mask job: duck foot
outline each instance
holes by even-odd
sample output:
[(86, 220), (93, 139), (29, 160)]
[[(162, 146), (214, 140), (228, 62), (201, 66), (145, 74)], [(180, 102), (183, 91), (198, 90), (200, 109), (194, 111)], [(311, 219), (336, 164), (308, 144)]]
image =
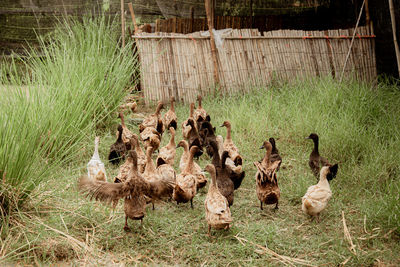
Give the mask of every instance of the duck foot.
[(128, 219), (128, 218), (126, 215), (125, 219), (125, 223), (124, 228), (123, 228), (125, 232), (130, 232), (131, 230), (128, 225), (128, 221), (127, 223)]
[(263, 210), (263, 204), (261, 200), (260, 203), (260, 209)]
[(274, 211), (277, 211), (279, 209), (278, 204), (277, 202), (275, 208), (274, 206)]
[(193, 200), (191, 198), (190, 203), (191, 203), (191, 207), (193, 210)]

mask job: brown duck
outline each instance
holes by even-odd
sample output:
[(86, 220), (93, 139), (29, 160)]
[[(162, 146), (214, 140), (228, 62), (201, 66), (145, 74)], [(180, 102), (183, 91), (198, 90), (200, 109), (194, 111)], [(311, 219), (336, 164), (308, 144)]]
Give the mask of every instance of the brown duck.
[(309, 139), (313, 140), (314, 146), (309, 158), (309, 162), (308, 163), (310, 167), (312, 172), (317, 179), (319, 178), (320, 170), (321, 166), (331, 166), (327, 159), (319, 155), (319, 138), (317, 134), (316, 133), (312, 133), (305, 139)]
[(210, 120), (209, 116), (208, 116), (206, 111), (202, 106), (202, 96), (200, 95), (199, 94), (197, 98), (198, 102), (198, 106), (196, 110), (194, 112), (194, 119), (198, 122)]
[(186, 165), (185, 170), (180, 173), (176, 178), (176, 184), (173, 193), (173, 199), (178, 203), (176, 204), (182, 203), (186, 203), (190, 201), (192, 209), (193, 207), (193, 199), (197, 192), (197, 184), (196, 173), (194, 173), (193, 160), (194, 156), (199, 149), (197, 146), (193, 146), (190, 150), (190, 156)]
[(127, 160), (132, 163), (129, 173), (125, 182), (121, 183), (115, 183), (103, 182), (90, 180), (87, 176), (83, 176), (80, 178), (78, 186), (80, 190), (91, 198), (102, 201), (117, 203), (120, 198), (125, 198), (124, 209), (126, 216), (124, 230), (129, 231), (127, 220), (129, 218), (133, 220), (142, 220), (145, 215), (145, 206), (144, 195), (151, 195), (151, 186), (153, 186), (144, 180), (137, 171), (137, 157), (136, 152), (131, 150), (128, 156), (131, 159)]
[(130, 161), (133, 163), (125, 182), (113, 183), (91, 180), (85, 175), (80, 177), (78, 187), (81, 192), (93, 199), (106, 202), (107, 203), (117, 203), (119, 199), (125, 198), (124, 209), (126, 216), (124, 230), (128, 231), (127, 219), (129, 218), (133, 220), (142, 220), (145, 214), (145, 196), (154, 199), (159, 199), (163, 197), (162, 192), (159, 188), (165, 188), (169, 182), (163, 180), (147, 181), (138, 173), (137, 166), (137, 153), (133, 149), (129, 153)]
[(228, 121), (224, 121), (224, 123), (220, 126), (222, 127), (226, 127), (227, 129), (227, 133), (223, 146), (224, 146), (224, 150), (229, 152), (229, 156), (234, 162), (236, 166), (238, 165), (242, 165), (242, 158), (239, 153), (239, 151), (235, 144), (233, 142), (231, 135), (231, 123)]
[(163, 103), (160, 101), (159, 100), (155, 113), (150, 115), (143, 120), (143, 121), (139, 126), (139, 131), (140, 133), (149, 127), (156, 129), (159, 133), (161, 136), (162, 134), (164, 129), (161, 114), (161, 110), (163, 107)]
[(235, 173), (226, 163), (227, 158), (229, 158), (229, 152), (225, 150), (222, 154), (222, 157), (219, 156), (217, 143), (215, 141), (211, 141), (210, 145), (212, 148), (213, 153), (212, 164), (216, 167), (217, 182), (219, 190), (223, 196), (227, 198), (229, 206), (233, 205), (234, 199), (234, 190), (240, 187), (242, 181), (245, 175), (244, 171), (239, 174)]
[(232, 223), (231, 213), (227, 199), (223, 196), (219, 190), (217, 185), (216, 172), (214, 165), (209, 164), (205, 167), (205, 171), (209, 172), (211, 176), (212, 181), (209, 187), (204, 204), (205, 204), (205, 210), (206, 218), (208, 225), (208, 235), (211, 236), (211, 228), (218, 229), (229, 229), (230, 223)]
[(115, 165), (117, 165), (121, 162), (120, 161), (125, 159), (125, 155), (127, 151), (126, 148), (125, 144), (122, 139), (123, 132), (123, 128), (122, 125), (119, 125), (118, 128), (118, 136), (116, 142), (114, 143), (110, 146), (110, 150), (108, 158), (109, 162)]
[[(188, 123), (189, 119), (195, 120), (194, 119), (194, 111), (195, 105), (194, 103), (190, 103), (190, 109), (189, 118), (183, 122), (182, 125), (182, 135), (184, 139), (188, 139), (189, 138), (189, 134), (192, 128), (192, 126), (188, 125)], [(195, 124), (196, 129), (197, 131), (197, 124)]]
[(255, 176), (256, 182), (256, 191), (258, 198), (260, 201), (260, 209), (263, 210), (263, 204), (271, 205), (272, 204), (276, 204), (274, 209), (278, 209), (278, 205), (280, 196), (280, 191), (277, 180), (276, 171), (281, 161), (276, 161), (272, 164), (270, 160), (272, 148), (271, 142), (265, 141), (260, 149), (266, 148), (266, 152), (265, 156), (261, 162), (254, 162), (255, 167), (256, 165), (257, 171)]
[(168, 129), (171, 127), (173, 127), (176, 131), (177, 127), (177, 118), (174, 107), (175, 99), (176, 98), (172, 96), (170, 99), (170, 108), (164, 115), (162, 120), (165, 128)]

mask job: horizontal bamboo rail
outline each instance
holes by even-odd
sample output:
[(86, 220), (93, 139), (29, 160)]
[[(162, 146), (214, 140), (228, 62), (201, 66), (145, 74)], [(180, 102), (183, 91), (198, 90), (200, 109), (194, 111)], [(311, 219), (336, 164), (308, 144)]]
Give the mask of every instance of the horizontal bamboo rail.
[[(237, 36), (233, 37), (232, 36), (228, 37), (223, 37), (223, 39), (231, 40), (250, 39), (350, 39), (353, 37), (351, 36)], [(131, 37), (142, 39), (195, 39), (193, 40), (202, 39), (210, 39), (210, 37), (204, 36), (205, 37), (197, 36), (198, 37), (190, 36), (145, 36), (135, 35)], [(361, 39), (365, 39), (376, 38), (376, 36), (374, 35), (359, 35), (355, 38)]]

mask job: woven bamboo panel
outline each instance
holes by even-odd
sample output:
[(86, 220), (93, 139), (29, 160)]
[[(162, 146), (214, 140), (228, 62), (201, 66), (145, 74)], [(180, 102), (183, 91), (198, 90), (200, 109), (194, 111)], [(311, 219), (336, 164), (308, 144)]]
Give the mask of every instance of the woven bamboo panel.
[[(347, 63), (345, 64), (347, 54), (350, 46), (353, 29), (321, 31), (278, 30), (261, 33), (253, 29), (234, 29), (223, 34), (223, 44), (218, 49), (218, 70), (220, 79), (219, 90), (224, 94), (229, 94), (237, 92), (244, 92), (255, 86), (267, 86), (272, 80), (289, 80), (319, 76), (331, 76), (336, 79), (340, 78), (344, 66), (344, 78), (354, 78), (358, 80), (371, 81), (377, 77), (374, 43), (374, 38), (366, 27), (359, 27)], [(210, 45), (210, 39), (201, 32), (196, 32), (191, 34), (167, 33), (144, 33), (136, 38), (141, 64), (141, 82), (146, 102), (161, 100), (167, 102), (172, 94), (176, 99), (187, 103), (195, 101), (197, 94), (205, 95), (214, 92), (215, 85), (213, 73), (214, 68)]]

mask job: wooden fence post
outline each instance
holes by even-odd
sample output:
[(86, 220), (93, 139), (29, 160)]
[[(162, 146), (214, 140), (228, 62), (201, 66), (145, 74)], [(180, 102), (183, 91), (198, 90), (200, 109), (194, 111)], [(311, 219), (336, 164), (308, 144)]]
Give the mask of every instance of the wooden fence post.
[(213, 62), (214, 70), (214, 79), (217, 86), (220, 84), (218, 69), (219, 71), (218, 64), (217, 51), (213, 32), (214, 24), (214, 3), (212, 3), (216, 0), (205, 0), (205, 6), (207, 18), (207, 20), (210, 36), (210, 43)]
[(393, 35), (393, 39), (395, 50), (397, 62), (398, 69), (399, 75), (400, 77), (400, 53), (398, 44), (397, 40), (396, 27), (396, 22), (394, 10), (393, 0), (389, 0), (389, 4), (390, 12), (392, 27)]

